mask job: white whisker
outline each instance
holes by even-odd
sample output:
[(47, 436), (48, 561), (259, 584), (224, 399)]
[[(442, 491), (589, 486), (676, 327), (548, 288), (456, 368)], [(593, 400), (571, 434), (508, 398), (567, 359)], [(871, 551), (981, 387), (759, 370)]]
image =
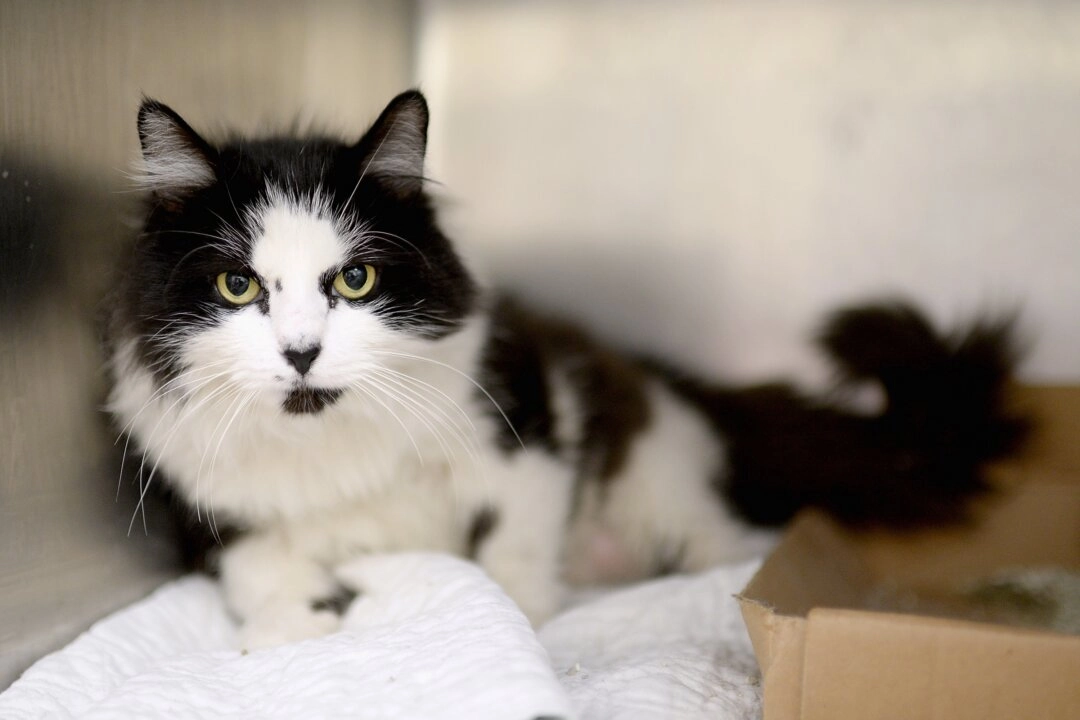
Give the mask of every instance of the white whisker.
[(476, 388), (491, 402), (515, 437), (523, 451), (528, 452), (528, 449), (506, 413), (486, 388), (468, 374), (446, 363), (430, 358), (409, 353), (394, 351), (371, 349), (372, 353), (426, 362), (445, 368), (467, 380)]
[[(147, 492), (161, 461), (165, 456), (170, 444), (183, 422), (197, 410), (215, 397), (232, 387), (230, 383), (225, 383), (212, 391), (196, 403), (185, 407), (174, 421), (172, 426), (161, 447), (155, 451), (157, 456), (145, 484), (141, 489), (136, 512), (142, 507)], [(177, 404), (183, 400), (184, 395), (175, 400), (161, 416), (148, 437), (146, 443), (147, 448), (153, 445), (153, 441), (163, 420), (170, 415)], [(212, 378), (205, 381), (189, 394), (191, 395), (198, 393), (214, 379)], [(140, 477), (146, 465), (146, 451), (144, 451), (140, 465)], [(132, 527), (129, 523), (128, 534)]]
[(410, 412), (428, 431), (436, 440), (443, 452), (444, 458), (456, 460), (456, 454), (449, 446), (444, 436), (430, 418), (426, 416), (424, 406), (400, 393), (396, 393), (382, 381), (370, 376), (362, 380), (371, 387), (378, 388), (388, 397), (397, 401), (401, 407)]
[[(474, 461), (478, 461), (478, 443), (476, 435), (476, 429), (468, 415), (461, 410), (460, 406), (445, 394), (435, 389), (441, 396), (451, 403), (461, 416), (465, 418), (468, 428), (464, 427), (445, 409), (436, 402), (437, 398), (422, 395), (420, 391), (428, 389), (418, 386), (409, 386), (404, 380), (415, 380), (407, 375), (383, 369), (379, 369), (372, 372), (384, 382), (392, 384), (403, 399), (407, 398), (426, 412), (435, 414), (432, 420), (437, 420), (446, 427), (462, 446)], [(428, 404), (422, 403), (427, 398)]]
[(407, 426), (396, 413), (392, 410), (368, 388), (357, 381), (350, 383), (350, 387), (359, 391), (385, 409), (398, 423), (403, 429), (413, 446), (421, 465), (424, 466), (424, 459), (418, 444)]
[[(213, 479), (215, 471), (217, 458), (226, 435), (236, 419), (247, 408), (251, 406), (259, 394), (258, 389), (245, 395), (224, 428), (218, 441), (211, 464), (209, 474), (210, 478), (208, 496), (209, 522), (214, 539), (221, 545), (222, 541), (218, 530), (216, 518), (213, 508)], [(196, 498), (198, 495), (198, 490), (196, 490)]]

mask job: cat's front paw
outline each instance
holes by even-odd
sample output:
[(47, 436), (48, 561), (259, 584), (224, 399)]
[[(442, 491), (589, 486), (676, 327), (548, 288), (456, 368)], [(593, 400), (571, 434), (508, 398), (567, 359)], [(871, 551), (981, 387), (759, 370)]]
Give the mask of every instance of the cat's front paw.
[(294, 605), (290, 604), (265, 608), (247, 619), (240, 629), (240, 645), (243, 650), (257, 650), (324, 636), (340, 630), (341, 620), (339, 614), (330, 609), (314, 609), (306, 605)]

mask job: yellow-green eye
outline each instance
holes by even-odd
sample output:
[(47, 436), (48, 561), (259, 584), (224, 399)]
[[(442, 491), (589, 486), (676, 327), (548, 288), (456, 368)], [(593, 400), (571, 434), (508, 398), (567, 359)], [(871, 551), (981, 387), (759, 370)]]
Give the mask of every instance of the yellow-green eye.
[(338, 294), (347, 299), (352, 300), (363, 298), (373, 290), (376, 280), (376, 271), (373, 266), (365, 264), (347, 267), (335, 276), (333, 285)]
[(261, 288), (257, 281), (250, 277), (236, 272), (223, 272), (216, 277), (216, 287), (221, 296), (230, 303), (237, 305), (245, 305), (251, 303), (259, 295)]

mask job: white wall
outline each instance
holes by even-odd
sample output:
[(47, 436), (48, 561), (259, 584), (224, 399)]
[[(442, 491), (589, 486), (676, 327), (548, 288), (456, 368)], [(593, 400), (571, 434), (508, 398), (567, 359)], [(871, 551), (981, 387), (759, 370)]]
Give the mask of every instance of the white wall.
[(1025, 330), (1037, 341), (1022, 371), (1029, 381), (1080, 381), (1080, 281), (1080, 3), (922, 1), (612, 2), (423, 2), (417, 75), (433, 106), (431, 174), (445, 182), (452, 228), (503, 281), (548, 307), (581, 317), (612, 339), (661, 352), (715, 375), (742, 380), (793, 372), (806, 380), (820, 379), (823, 371), (806, 342), (816, 318), (839, 302), (890, 293), (907, 293), (927, 305), (939, 321), (954, 321), (985, 306), (1022, 305)]

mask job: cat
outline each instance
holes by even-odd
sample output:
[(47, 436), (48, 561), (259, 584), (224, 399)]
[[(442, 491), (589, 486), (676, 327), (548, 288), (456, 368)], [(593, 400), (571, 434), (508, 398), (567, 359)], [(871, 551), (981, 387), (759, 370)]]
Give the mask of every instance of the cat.
[(261, 647), (333, 632), (355, 588), (342, 588), (333, 569), (358, 554), (412, 550), (446, 551), (473, 559), (498, 581), (533, 623), (541, 623), (560, 608), (568, 584), (622, 581), (672, 571), (693, 571), (762, 554), (798, 508), (815, 505), (850, 523), (906, 526), (961, 517), (966, 499), (985, 489), (982, 464), (1015, 448), (1025, 423), (1006, 411), (1002, 394), (1016, 359), (1009, 320), (981, 320), (952, 335), (940, 335), (916, 309), (898, 301), (842, 310), (826, 320), (820, 342), (848, 380), (880, 383), (888, 402), (878, 414), (853, 413), (783, 385), (730, 389), (709, 385), (652, 362), (629, 359), (481, 284), (440, 229), (423, 174), (429, 111), (421, 93), (410, 90), (393, 99), (357, 143), (321, 137), (230, 138), (212, 145), (163, 103), (145, 98), (137, 115), (147, 213), (111, 299), (107, 346), (112, 387), (107, 406), (138, 452), (141, 492), (164, 484), (189, 511), (192, 526), (208, 530), (222, 546), (217, 566), (227, 604), (240, 621), (243, 647)]

